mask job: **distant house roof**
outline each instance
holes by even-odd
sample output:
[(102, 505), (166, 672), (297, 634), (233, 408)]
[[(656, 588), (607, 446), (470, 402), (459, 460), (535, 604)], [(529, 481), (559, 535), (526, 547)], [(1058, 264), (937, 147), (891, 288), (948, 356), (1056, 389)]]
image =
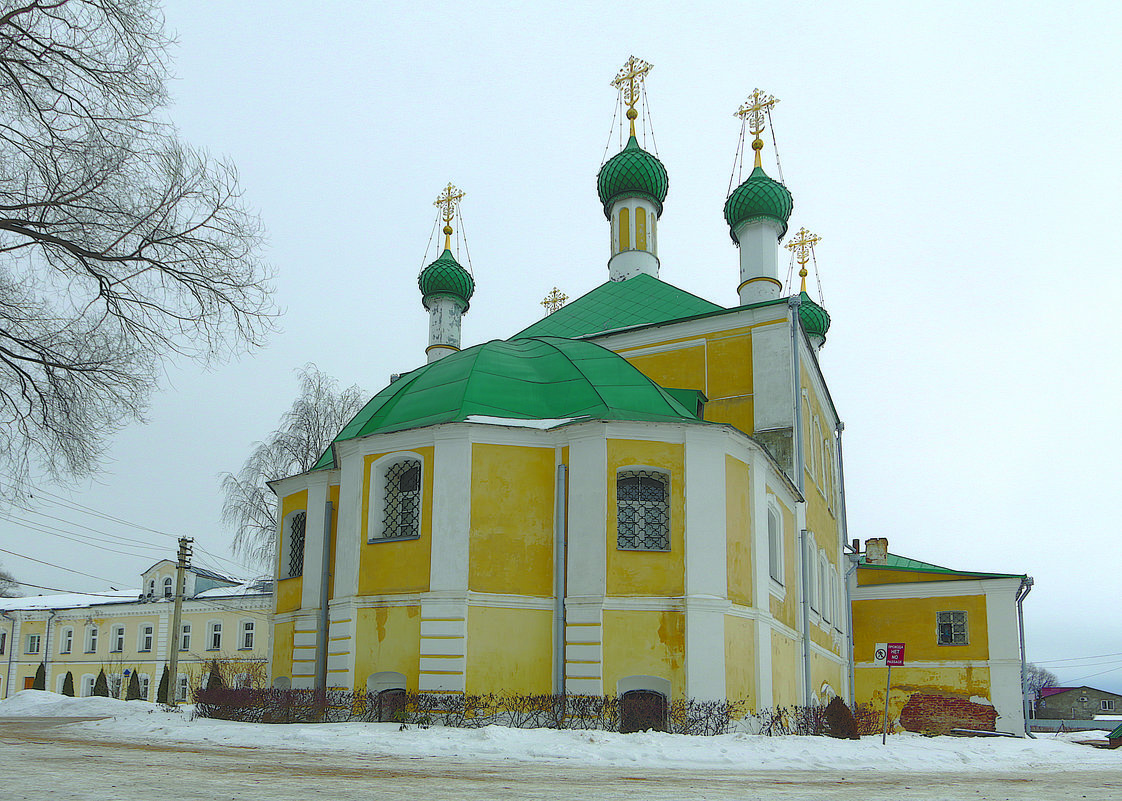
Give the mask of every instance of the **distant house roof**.
[(912, 572), (946, 574), (945, 575), (972, 578), (1022, 578), (1022, 574), (989, 573), (957, 570), (889, 553), (885, 564), (869, 564), (864, 553), (859, 556), (859, 567), (877, 570), (903, 570)]
[(230, 577), (226, 575), (202, 568), (193, 566), (189, 569), (198, 576), (231, 584), (237, 584), (242, 583), (240, 579)]
[(1046, 698), (1055, 695), (1071, 691), (1080, 690), (1090, 690), (1094, 692), (1110, 695), (1117, 697), (1122, 698), (1122, 695), (1108, 691), (1095, 688), (1085, 685), (1070, 687), (1045, 687), (1040, 690), (1038, 694), (1038, 698)]

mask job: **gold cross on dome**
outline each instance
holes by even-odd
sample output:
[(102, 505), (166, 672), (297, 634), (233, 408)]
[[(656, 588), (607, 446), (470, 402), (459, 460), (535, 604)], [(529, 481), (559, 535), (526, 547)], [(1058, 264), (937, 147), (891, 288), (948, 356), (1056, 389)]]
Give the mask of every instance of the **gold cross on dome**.
[(451, 243), (450, 238), (453, 231), (450, 223), (454, 219), (456, 211), (461, 200), (465, 197), (465, 193), (449, 182), (433, 205), (441, 209), (441, 214), (445, 224), (443, 230), (445, 237), (444, 250), (450, 250)]
[(806, 280), (808, 273), (806, 265), (813, 256), (813, 250), (816, 244), (821, 241), (821, 237), (813, 234), (804, 227), (800, 227), (793, 240), (784, 246), (793, 252), (800, 267), (799, 275), (801, 279), (801, 291), (806, 292)]
[(747, 122), (750, 131), (754, 137), (759, 137), (766, 125), (766, 113), (780, 101), (773, 96), (768, 95), (756, 87), (746, 100), (733, 115)]
[(547, 311), (547, 313), (553, 313), (563, 306), (567, 302), (568, 297), (562, 293), (557, 287), (554, 287), (548, 295), (543, 300), (541, 304)]
[(621, 92), (625, 104), (633, 110), (639, 98), (639, 90), (647, 73), (652, 69), (652, 65), (632, 55), (618, 72), (611, 84)]

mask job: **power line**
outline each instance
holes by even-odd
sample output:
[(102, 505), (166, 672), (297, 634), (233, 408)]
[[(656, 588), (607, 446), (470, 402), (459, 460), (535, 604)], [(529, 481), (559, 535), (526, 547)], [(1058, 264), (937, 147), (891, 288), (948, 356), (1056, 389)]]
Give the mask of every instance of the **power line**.
[(1068, 662), (1113, 657), (1122, 657), (1122, 652), (1108, 654), (1066, 658), (1042, 661), (1036, 661), (1032, 664), (1041, 665), (1049, 665), (1064, 662)]
[(112, 580), (79, 571), (74, 570), (57, 565), (4, 549), (0, 547), (0, 552), (5, 553), (34, 562), (50, 567), (102, 581), (113, 583)]

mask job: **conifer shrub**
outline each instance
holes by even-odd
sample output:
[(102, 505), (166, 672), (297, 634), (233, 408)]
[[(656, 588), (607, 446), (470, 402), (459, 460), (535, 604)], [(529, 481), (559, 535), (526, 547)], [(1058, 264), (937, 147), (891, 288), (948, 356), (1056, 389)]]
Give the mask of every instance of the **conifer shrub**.
[(41, 662), (37, 669), (33, 680), (32, 689), (39, 690), (45, 690), (46, 686), (46, 677), (45, 664)]
[(134, 669), (130, 676), (126, 693), (125, 701), (134, 700), (139, 700), (141, 697), (140, 685), (138, 672)]
[(108, 681), (104, 669), (101, 669), (95, 681), (92, 694), (95, 696), (104, 697), (109, 697)]
[(170, 703), (169, 696), (169, 683), (170, 679), (168, 667), (165, 665), (158, 687), (157, 694), (157, 702), (166, 705)]
[(68, 671), (64, 678), (62, 693), (64, 696), (71, 697), (75, 696), (73, 673)]
[(860, 739), (857, 722), (851, 710), (840, 696), (834, 696), (825, 708), (826, 734), (831, 737), (843, 739)]
[(207, 689), (225, 689), (227, 685), (223, 677), (221, 667), (218, 660), (211, 660), (208, 667), (208, 677), (206, 685)]

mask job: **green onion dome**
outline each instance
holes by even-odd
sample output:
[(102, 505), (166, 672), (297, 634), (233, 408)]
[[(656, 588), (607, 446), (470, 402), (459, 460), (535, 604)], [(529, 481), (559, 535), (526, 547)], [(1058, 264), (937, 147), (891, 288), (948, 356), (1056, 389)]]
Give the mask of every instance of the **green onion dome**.
[(824, 308), (812, 300), (808, 293), (804, 291), (800, 295), (799, 316), (806, 333), (810, 336), (819, 336), (824, 339), (830, 325), (830, 317)]
[(624, 149), (606, 162), (599, 171), (597, 182), (599, 197), (603, 205), (605, 216), (610, 219), (612, 204), (621, 197), (638, 196), (653, 201), (658, 217), (662, 212), (662, 205), (668, 190), (668, 173), (659, 159), (639, 146), (636, 137), (632, 135)]
[(424, 299), (436, 295), (450, 295), (462, 300), (466, 309), (475, 289), (474, 279), (455, 259), (449, 249), (445, 249), (441, 256), (423, 269), (418, 278), (418, 285)]
[(729, 226), (732, 239), (739, 244), (735, 230), (744, 222), (764, 218), (768, 218), (780, 223), (779, 239), (786, 234), (787, 226), (793, 207), (792, 195), (784, 185), (768, 177), (762, 168), (757, 166), (746, 180), (727, 198), (724, 208), (724, 216)]

